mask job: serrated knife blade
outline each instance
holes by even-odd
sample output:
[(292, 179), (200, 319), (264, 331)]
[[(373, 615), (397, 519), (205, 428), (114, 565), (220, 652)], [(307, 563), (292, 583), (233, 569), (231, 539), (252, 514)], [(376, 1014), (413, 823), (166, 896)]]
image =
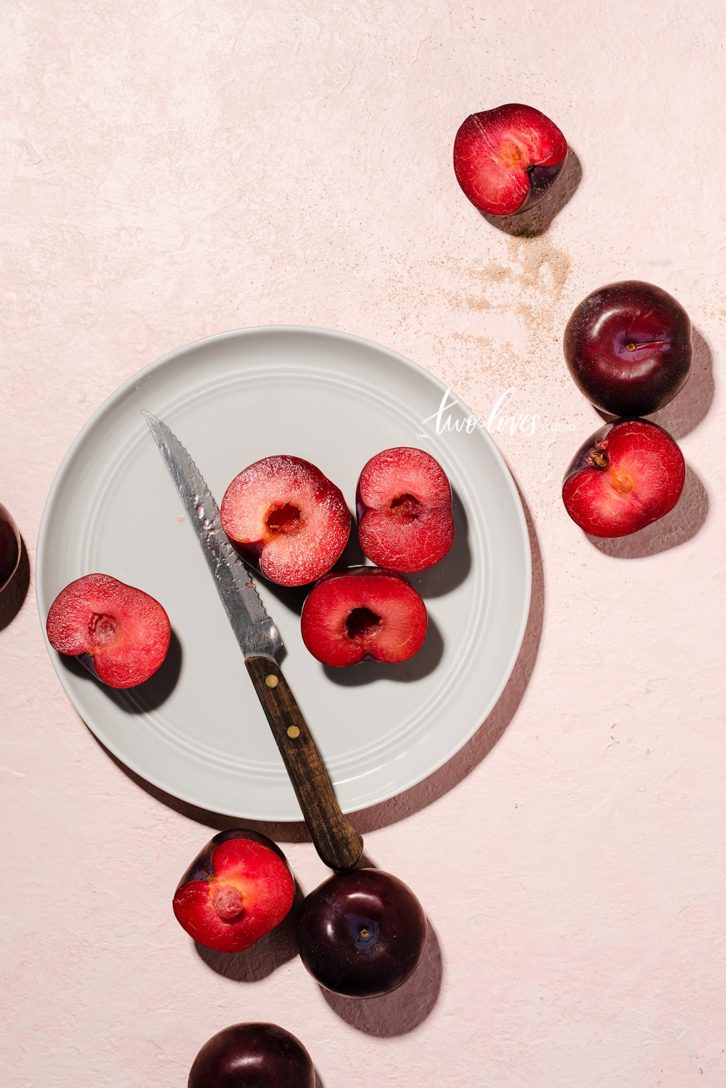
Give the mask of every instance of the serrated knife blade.
[(197, 536), (229, 620), (244, 655), (245, 665), (282, 757), (312, 839), (321, 858), (331, 869), (342, 870), (353, 868), (363, 855), (363, 839), (340, 808), (332, 782), (313, 736), (276, 659), (283, 645), (278, 629), (262, 604), (250, 573), (224, 533), (216, 501), (195, 463), (174, 433), (156, 417), (144, 410), (144, 417), (157, 444)]
[(145, 420), (155, 440), (200, 544), (231, 626), (245, 657), (262, 654), (276, 657), (284, 645), (277, 627), (263, 605), (250, 572), (229, 541), (222, 527), (218, 505), (196, 464), (182, 443), (166, 424), (150, 413), (143, 410)]

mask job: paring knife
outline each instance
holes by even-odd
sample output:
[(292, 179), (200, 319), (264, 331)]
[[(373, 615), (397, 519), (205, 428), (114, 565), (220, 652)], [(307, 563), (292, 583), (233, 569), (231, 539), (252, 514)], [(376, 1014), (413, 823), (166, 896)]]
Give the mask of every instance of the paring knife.
[(244, 657), (245, 664), (284, 762), (313, 842), (323, 862), (333, 870), (351, 869), (361, 858), (363, 839), (340, 809), (329, 775), (305, 720), (276, 660), (283, 645), (279, 631), (261, 601), (250, 573), (222, 530), (218, 506), (194, 461), (172, 431), (156, 417), (144, 410), (144, 417), (158, 446), (200, 543), (227, 615)]

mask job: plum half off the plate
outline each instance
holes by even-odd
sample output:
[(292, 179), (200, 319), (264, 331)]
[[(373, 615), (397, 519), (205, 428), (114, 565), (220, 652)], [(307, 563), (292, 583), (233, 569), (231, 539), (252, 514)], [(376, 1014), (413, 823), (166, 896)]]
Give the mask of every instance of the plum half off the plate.
[(565, 475), (562, 493), (564, 504), (571, 518), (586, 532), (595, 536), (611, 538), (625, 536), (640, 530), (669, 513), (677, 503), (685, 483), (685, 462), (679, 446), (665, 430), (647, 420), (621, 420), (602, 428), (588, 439), (575, 456)]
[(295, 882), (284, 855), (277, 845), (265, 836), (246, 829), (233, 829), (216, 834), (203, 848), (182, 876), (173, 899), (174, 914), (185, 931), (201, 945), (219, 952), (242, 952), (283, 921), (291, 909), (295, 895)]
[(539, 202), (561, 173), (567, 156), (568, 145), (560, 129), (542, 112), (526, 104), (511, 103), (469, 115), (459, 128), (454, 142), (454, 167), (457, 179), (465, 195), (480, 211), (493, 216), (508, 216), (525, 211)]

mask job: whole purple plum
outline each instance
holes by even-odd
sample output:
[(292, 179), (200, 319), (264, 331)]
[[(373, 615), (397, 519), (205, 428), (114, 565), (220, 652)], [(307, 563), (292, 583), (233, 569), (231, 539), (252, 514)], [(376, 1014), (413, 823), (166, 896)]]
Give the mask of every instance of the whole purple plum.
[(588, 296), (576, 307), (565, 329), (564, 352), (568, 367), (578, 387), (596, 408), (615, 416), (630, 418), (651, 414), (666, 405), (682, 387), (688, 376), (692, 358), (691, 324), (689, 316), (680, 303), (661, 288), (641, 281), (622, 281), (600, 288)]
[(304, 965), (321, 985), (334, 992), (351, 997), (374, 997), (390, 992), (406, 981), (419, 964), (427, 939), (427, 921), (422, 906), (411, 890), (396, 877), (376, 869), (368, 868), (335, 874), (305, 898), (298, 920), (298, 944)]
[(225, 1028), (207, 1041), (196, 1056), (189, 1074), (188, 1088), (315, 1088), (315, 1070), (308, 1052), (295, 1036), (284, 1029), (270, 1023), (242, 1023)]

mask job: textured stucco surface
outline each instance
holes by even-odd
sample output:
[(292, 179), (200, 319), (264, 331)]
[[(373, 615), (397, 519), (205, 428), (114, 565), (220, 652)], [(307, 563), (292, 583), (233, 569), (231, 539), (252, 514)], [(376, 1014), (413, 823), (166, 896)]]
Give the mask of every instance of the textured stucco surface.
[[(200, 958), (170, 915), (170, 890), (215, 821), (162, 802), (111, 761), (76, 718), (45, 655), (31, 591), (19, 616), (0, 633), (2, 706), (4, 1082), (22, 1088), (47, 1084), (92, 1088), (184, 1084), (191, 1058), (208, 1035), (236, 1019), (271, 1019), (298, 1033), (315, 1057), (325, 1088), (433, 1085), (510, 1088), (722, 1086), (726, 1081), (723, 619), (726, 588), (722, 390), (717, 361), (723, 323), (721, 7), (717, 0), (511, 3), (166, 0), (11, 1), (3, 5), (3, 348), (0, 360), (2, 500), (15, 512), (32, 558), (43, 501), (61, 456), (90, 413), (124, 378), (172, 347), (226, 328), (278, 322), (325, 325), (370, 337), (408, 355), (451, 383), (483, 419), (510, 386), (509, 414), (539, 414), (535, 433), (498, 436), (532, 513), (537, 561), (531, 624), (518, 670), (493, 718), (454, 763), (407, 796), (359, 819), (371, 857), (409, 882), (422, 898), (437, 936), (417, 982), (392, 998), (356, 1007), (324, 998), (283, 940), (227, 967)], [(685, 498), (668, 522), (625, 545), (596, 548), (567, 520), (558, 498), (562, 467), (598, 421), (567, 376), (558, 345), (565, 320), (582, 296), (601, 283), (630, 276), (655, 281), (679, 296), (698, 328), (696, 367), (690, 385), (662, 420), (681, 441), (691, 472)], [(459, 192), (449, 163), (453, 135), (466, 113), (510, 100), (533, 102), (561, 124), (582, 163), (582, 180), (546, 234), (514, 238), (484, 222)], [(290, 829), (277, 829), (305, 890), (323, 875), (312, 848)]]

